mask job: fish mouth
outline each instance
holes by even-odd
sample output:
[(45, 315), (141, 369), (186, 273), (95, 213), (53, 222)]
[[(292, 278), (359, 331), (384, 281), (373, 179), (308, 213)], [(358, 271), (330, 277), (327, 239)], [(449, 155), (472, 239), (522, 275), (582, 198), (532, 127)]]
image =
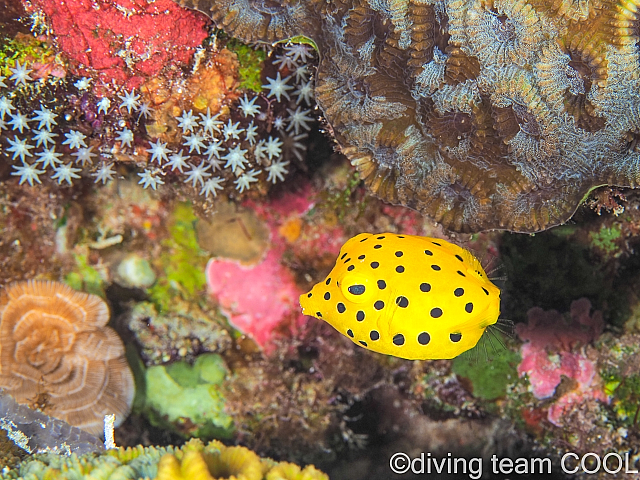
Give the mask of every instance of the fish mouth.
[(306, 312), (311, 309), (310, 308), (310, 299), (308, 298), (308, 294), (312, 292), (308, 292), (301, 295), (300, 295), (299, 299), (299, 303), (301, 307), (303, 315), (310, 315)]

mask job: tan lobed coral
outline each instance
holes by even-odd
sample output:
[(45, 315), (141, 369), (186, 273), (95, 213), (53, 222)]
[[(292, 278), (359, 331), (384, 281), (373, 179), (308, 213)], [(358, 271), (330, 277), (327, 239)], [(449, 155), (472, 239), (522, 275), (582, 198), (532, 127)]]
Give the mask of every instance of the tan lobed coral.
[(111, 328), (105, 326), (109, 320), (109, 309), (105, 302), (97, 296), (75, 291), (62, 283), (32, 280), (8, 285), (0, 294), (0, 387), (13, 396), (18, 403), (26, 404), (98, 436), (103, 432), (103, 415), (116, 414), (116, 424), (121, 423), (129, 413), (134, 394), (134, 384), (132, 374), (124, 356), (124, 347), (120, 338)]
[(273, 0), (177, 0), (184, 5), (205, 12), (221, 28), (246, 41), (272, 42), (302, 35), (316, 42), (320, 54), (315, 93), (318, 101), (342, 151), (358, 169), (369, 188), (381, 198), (417, 209), (451, 229), (470, 232), (496, 228), (531, 233), (567, 221), (589, 189), (602, 184), (634, 186), (640, 182), (640, 30), (640, 0)]

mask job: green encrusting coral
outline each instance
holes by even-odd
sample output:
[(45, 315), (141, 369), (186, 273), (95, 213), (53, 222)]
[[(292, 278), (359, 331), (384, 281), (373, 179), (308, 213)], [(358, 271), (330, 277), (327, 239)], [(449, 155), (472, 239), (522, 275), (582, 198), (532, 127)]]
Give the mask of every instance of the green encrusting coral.
[(452, 367), (453, 372), (459, 376), (468, 379), (471, 383), (473, 387), (473, 395), (477, 398), (488, 400), (494, 400), (506, 395), (508, 385), (516, 381), (518, 377), (517, 372), (517, 366), (521, 360), (520, 355), (509, 350), (505, 350), (486, 361), (473, 362), (464, 357), (458, 357), (453, 360)]
[(164, 272), (159, 277), (156, 283), (148, 290), (152, 300), (158, 307), (161, 312), (167, 310), (176, 295), (188, 300), (205, 287), (206, 281), (204, 272), (208, 256), (198, 245), (194, 227), (196, 217), (190, 203), (186, 202), (177, 205), (171, 216), (168, 227), (170, 234), (169, 238), (163, 241), (161, 254), (155, 263), (156, 271)]
[(626, 427), (636, 427), (640, 414), (640, 375), (622, 376), (619, 370), (612, 369), (601, 374), (604, 382), (604, 387), (605, 393), (611, 397), (611, 404), (619, 421)]
[(619, 250), (616, 240), (623, 235), (619, 224), (614, 224), (610, 227), (603, 225), (598, 232), (592, 232), (590, 236), (592, 247), (599, 249), (608, 256), (614, 256)]
[(262, 63), (266, 57), (266, 53), (262, 50), (257, 50), (237, 40), (231, 39), (227, 45), (228, 49), (236, 53), (240, 65), (238, 71), (239, 73), (240, 89), (249, 89), (259, 94), (262, 90), (262, 83), (261, 79)]
[(0, 75), (8, 76), (12, 74), (9, 68), (14, 68), (17, 61), (22, 65), (27, 63), (32, 64), (46, 64), (64, 66), (64, 62), (61, 55), (56, 53), (51, 43), (28, 35), (18, 34), (14, 39), (6, 39), (0, 42)]
[(100, 272), (89, 263), (88, 257), (88, 253), (74, 253), (73, 255), (76, 265), (76, 267), (64, 277), (64, 282), (75, 290), (87, 292), (105, 298), (105, 278)]
[(198, 357), (192, 366), (185, 362), (175, 362), (167, 366), (153, 366), (147, 369), (145, 375), (146, 387), (144, 413), (149, 419), (151, 423), (159, 427), (171, 429), (186, 437), (213, 438), (229, 438), (233, 432), (233, 420), (225, 411), (226, 400), (221, 392), (221, 386), (227, 374), (227, 369), (221, 357), (215, 354), (203, 354)]
[(195, 439), (188, 442), (182, 447), (145, 447), (121, 448), (109, 450), (101, 455), (65, 456), (53, 454), (40, 454), (26, 459), (14, 468), (5, 469), (0, 475), (2, 479), (47, 480), (137, 480), (141, 478), (163, 480), (206, 480), (234, 478), (238, 480), (328, 480), (328, 476), (310, 465), (303, 469), (296, 465), (260, 457), (249, 449), (242, 447), (228, 447), (215, 440), (206, 445)]

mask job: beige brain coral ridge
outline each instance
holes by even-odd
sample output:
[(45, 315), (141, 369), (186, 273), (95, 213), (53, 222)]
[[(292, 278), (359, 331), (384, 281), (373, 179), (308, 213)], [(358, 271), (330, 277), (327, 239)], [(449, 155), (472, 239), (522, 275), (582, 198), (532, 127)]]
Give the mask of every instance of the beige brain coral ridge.
[(94, 295), (78, 292), (58, 282), (33, 280), (9, 285), (0, 294), (0, 387), (13, 396), (17, 402), (39, 408), (49, 415), (61, 419), (90, 433), (97, 435), (102, 434), (104, 414), (116, 414), (116, 426), (123, 421), (129, 413), (134, 394), (134, 383), (131, 371), (124, 357), (124, 345), (114, 330), (106, 326), (110, 316), (108, 307), (102, 299)]

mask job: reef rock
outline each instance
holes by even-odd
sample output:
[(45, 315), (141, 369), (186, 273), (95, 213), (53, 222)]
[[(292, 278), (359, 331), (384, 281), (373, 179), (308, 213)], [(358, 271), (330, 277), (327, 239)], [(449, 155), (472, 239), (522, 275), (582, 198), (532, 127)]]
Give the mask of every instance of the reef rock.
[(418, 209), (450, 229), (469, 232), (495, 228), (532, 233), (566, 221), (590, 188), (603, 184), (635, 186), (640, 176), (640, 135), (639, 0), (527, 0), (179, 0), (181, 4), (207, 13), (219, 27), (247, 42), (272, 42), (302, 35), (317, 43), (321, 59), (317, 71), (316, 98), (343, 152), (357, 168), (371, 190), (383, 199)]

